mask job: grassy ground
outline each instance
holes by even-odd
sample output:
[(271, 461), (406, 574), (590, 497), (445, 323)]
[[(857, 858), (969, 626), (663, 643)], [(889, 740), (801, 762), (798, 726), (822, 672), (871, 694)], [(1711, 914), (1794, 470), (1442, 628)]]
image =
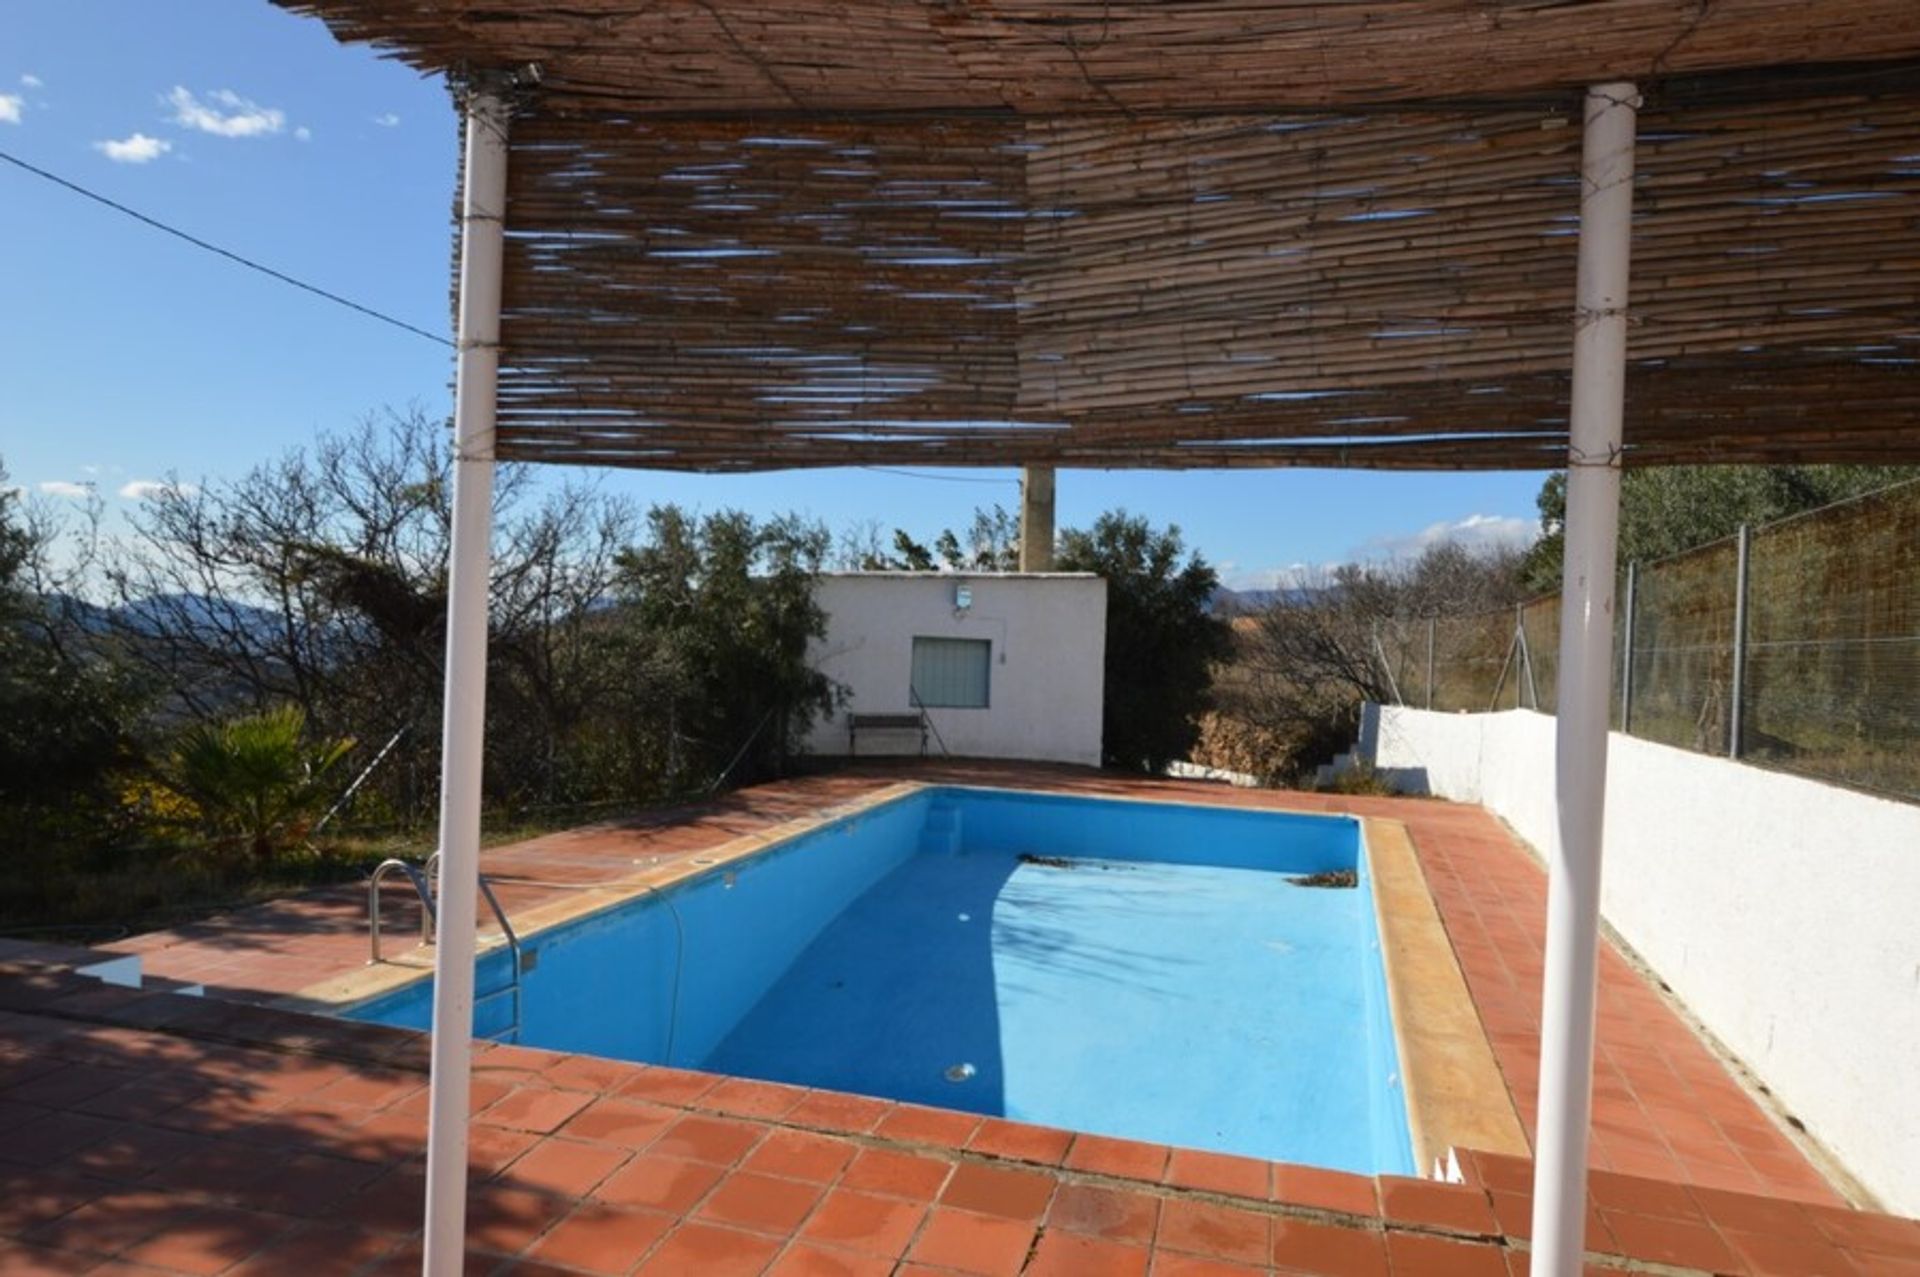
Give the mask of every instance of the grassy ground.
[[(395, 856), (417, 860), (429, 854), (436, 844), (431, 826), (413, 830), (344, 830), (266, 859), (216, 851), (191, 839), (152, 840), (91, 849), (49, 849), (0, 857), (0, 937), (79, 944), (103, 944), (133, 934), (182, 925), (232, 909), (326, 885), (362, 881), (381, 860)], [(630, 814), (638, 809), (598, 807), (555, 810), (490, 821), (482, 842), (492, 846)]]

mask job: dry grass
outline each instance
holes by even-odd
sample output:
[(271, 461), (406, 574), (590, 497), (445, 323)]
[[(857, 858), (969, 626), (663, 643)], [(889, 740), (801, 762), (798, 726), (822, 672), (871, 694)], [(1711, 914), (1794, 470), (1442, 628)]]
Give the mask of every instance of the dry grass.
[(1399, 792), (1379, 773), (1370, 764), (1359, 763), (1337, 775), (1320, 787), (1322, 791), (1347, 795), (1372, 796), (1398, 796)]

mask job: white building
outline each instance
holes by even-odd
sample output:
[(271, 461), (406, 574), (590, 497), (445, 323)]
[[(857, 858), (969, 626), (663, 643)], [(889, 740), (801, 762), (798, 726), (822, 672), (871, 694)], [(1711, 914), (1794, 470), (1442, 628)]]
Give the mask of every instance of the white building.
[(928, 754), (1098, 764), (1101, 755), (1107, 583), (1096, 575), (1075, 573), (1001, 574), (865, 572), (827, 574), (819, 580), (817, 598), (827, 617), (827, 634), (812, 645), (810, 662), (846, 689), (849, 697), (836, 714), (816, 723), (807, 742), (810, 752), (823, 755), (916, 754), (921, 748), (919, 728), (865, 722), (885, 715), (903, 718), (926, 712)]

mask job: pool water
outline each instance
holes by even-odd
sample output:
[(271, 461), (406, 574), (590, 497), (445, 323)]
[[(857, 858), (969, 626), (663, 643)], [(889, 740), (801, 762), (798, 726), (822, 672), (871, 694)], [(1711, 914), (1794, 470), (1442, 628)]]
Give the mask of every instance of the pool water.
[[(535, 964), (525, 975), (517, 1040), (533, 1045), (869, 1094), (1117, 1136), (1371, 1173), (1414, 1169), (1360, 826), (1347, 818), (944, 787), (915, 793), (802, 835), (759, 856), (527, 939)], [(359, 1018), (425, 1027), (431, 990), (423, 981), (355, 1010)], [(477, 1007), (480, 1032), (509, 1029), (512, 999), (495, 995)], [(1292, 879), (1342, 869), (1357, 873), (1353, 889), (1303, 886)], [(488, 954), (478, 978), (483, 991), (505, 985), (505, 954)]]

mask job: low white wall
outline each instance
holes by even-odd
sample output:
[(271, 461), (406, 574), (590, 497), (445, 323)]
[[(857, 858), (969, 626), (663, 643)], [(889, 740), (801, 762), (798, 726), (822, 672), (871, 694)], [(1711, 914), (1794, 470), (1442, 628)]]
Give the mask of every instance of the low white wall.
[[(1895, 1211), (1920, 1216), (1920, 808), (1614, 733), (1610, 738), (1603, 889), (1605, 917), (1718, 1037), (1745, 1062), (1869, 1190)], [(1556, 841), (1553, 718), (1528, 711), (1455, 715), (1387, 706), (1367, 725), (1373, 763), (1440, 796), (1484, 804), (1540, 850)]]
[[(817, 667), (851, 693), (841, 712), (815, 725), (807, 746), (817, 754), (844, 755), (848, 749), (847, 713), (896, 714), (912, 712), (909, 690), (914, 637), (987, 639), (992, 645), (987, 709), (932, 708), (927, 711), (948, 751), (957, 756), (1098, 764), (1101, 755), (1107, 583), (1092, 574), (845, 573), (822, 576), (816, 597), (828, 617), (826, 636), (814, 643), (809, 657)], [(908, 746), (905, 733), (890, 732), (861, 738), (859, 752), (900, 752)], [(955, 608), (957, 586), (971, 590), (970, 607)]]

